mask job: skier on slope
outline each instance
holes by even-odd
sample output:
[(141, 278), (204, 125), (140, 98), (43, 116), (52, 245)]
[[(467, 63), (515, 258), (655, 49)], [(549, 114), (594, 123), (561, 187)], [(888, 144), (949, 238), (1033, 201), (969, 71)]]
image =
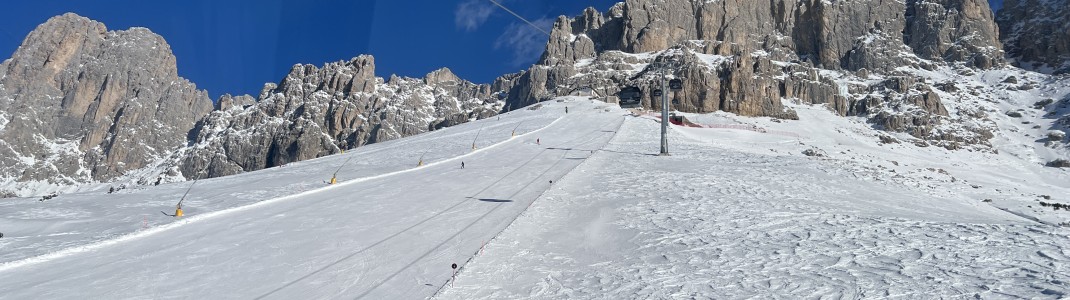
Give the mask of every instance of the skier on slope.
[(465, 164), (462, 160), (461, 164), (461, 168), (464, 169), (465, 165)]

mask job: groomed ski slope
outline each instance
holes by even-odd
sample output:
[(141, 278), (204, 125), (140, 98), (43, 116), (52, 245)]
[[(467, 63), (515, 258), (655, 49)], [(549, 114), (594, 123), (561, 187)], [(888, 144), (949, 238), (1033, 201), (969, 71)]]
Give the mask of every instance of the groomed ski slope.
[[(1055, 299), (1070, 297), (1070, 230), (1043, 224), (1008, 213), (976, 198), (969, 182), (983, 182), (986, 189), (1039, 192), (1066, 198), (1070, 184), (1066, 175), (1039, 166), (1013, 173), (999, 172), (1017, 164), (991, 155), (985, 163), (971, 163), (977, 153), (945, 153), (940, 149), (886, 150), (865, 138), (825, 131), (853, 132), (857, 128), (818, 108), (797, 107), (804, 121), (789, 121), (777, 128), (783, 132), (814, 133), (797, 137), (726, 129), (671, 128), (669, 157), (650, 156), (659, 151), (657, 121), (630, 117), (609, 144), (560, 181), (462, 270), (457, 282), (437, 295), (437, 299), (666, 299), (756, 298), (991, 299), (1014, 298)], [(920, 176), (910, 169), (968, 165), (949, 171), (960, 180), (912, 180)], [(805, 157), (799, 152), (814, 146), (829, 152), (826, 157)], [(692, 117), (712, 122), (729, 122), (734, 116), (717, 114)], [(1043, 176), (1048, 180), (1018, 185), (1018, 179)], [(1053, 187), (1041, 183), (1062, 180)]]
[[(10, 262), (0, 270), (0, 299), (123, 299), (127, 298), (264, 299), (334, 299), (338, 298), (409, 299), (429, 297), (451, 279), (453, 263), (464, 263), (484, 243), (507, 226), (555, 181), (592, 154), (587, 149), (601, 149), (624, 120), (621, 111), (594, 110), (589, 101), (572, 99), (578, 105), (570, 115), (563, 112), (567, 101), (546, 106), (540, 114), (560, 118), (531, 133), (503, 141), (472, 153), (433, 163), (421, 168), (342, 182), (337, 185), (216, 213), (199, 210), (195, 201), (186, 204), (189, 217), (171, 224), (69, 250), (59, 249), (56, 254)], [(261, 183), (255, 180), (243, 182), (253, 190)], [(460, 137), (470, 145), (474, 134)], [(241, 183), (242, 177), (232, 177), (228, 182)], [(409, 163), (416, 163), (416, 156), (406, 158)], [(487, 124), (500, 121), (492, 119), (480, 122)]]
[[(185, 205), (187, 217), (177, 221), (165, 216), (190, 183), (123, 190), (115, 194), (93, 193), (65, 195), (43, 202), (31, 198), (0, 202), (0, 299), (238, 298), (243, 299), (499, 299), (528, 298), (577, 299), (800, 297), (834, 296), (880, 298), (1057, 298), (1070, 296), (1070, 234), (1063, 228), (1035, 222), (1031, 210), (1008, 212), (994, 205), (1014, 194), (1070, 195), (1070, 179), (1064, 171), (1034, 166), (1011, 157), (877, 144), (865, 124), (835, 118), (822, 107), (796, 106), (802, 120), (776, 123), (766, 118), (742, 118), (721, 113), (688, 117), (706, 123), (751, 124), (770, 129), (768, 133), (729, 129), (671, 128), (669, 157), (658, 157), (658, 122), (649, 118), (631, 116), (613, 105), (572, 97), (427, 134), (370, 146), (339, 155), (197, 183)], [(324, 183), (340, 165), (339, 184), (327, 187)], [(826, 157), (805, 157), (801, 151), (818, 148)], [(1058, 212), (1038, 218), (1050, 223), (1064, 219)], [(456, 283), (450, 284), (453, 262), (461, 266)], [(415, 163), (426, 151), (425, 166), (416, 168)], [(1010, 165), (1022, 174), (1001, 173)], [(1000, 196), (994, 204), (979, 200)], [(471, 152), (473, 138), (480, 150)]]
[(297, 194), (340, 187), (327, 187), (326, 183), (337, 172), (339, 183), (416, 170), (421, 156), (428, 166), (471, 153), (473, 141), (480, 149), (509, 140), (514, 130), (518, 135), (531, 133), (554, 122), (562, 115), (529, 110), (518, 110), (496, 118), (463, 124), (410, 138), (368, 145), (342, 154), (288, 164), (283, 166), (231, 176), (201, 180), (196, 183), (186, 182), (128, 188), (107, 195), (107, 190), (63, 195), (42, 202), (40, 198), (5, 199), (0, 202), (0, 229), (6, 236), (0, 240), (0, 270), (12, 265), (83, 248), (87, 245), (106, 243), (148, 230), (159, 230), (160, 226), (180, 226), (172, 223), (175, 219), (164, 214), (174, 214), (176, 203), (189, 191), (183, 208), (189, 218), (197, 219), (216, 212), (263, 202), (270, 202)]

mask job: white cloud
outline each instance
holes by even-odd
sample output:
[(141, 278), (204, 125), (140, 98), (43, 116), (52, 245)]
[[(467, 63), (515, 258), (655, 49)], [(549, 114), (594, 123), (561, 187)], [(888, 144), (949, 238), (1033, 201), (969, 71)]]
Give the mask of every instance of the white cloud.
[[(512, 50), (514, 55), (512, 63), (515, 66), (521, 66), (532, 63), (544, 52), (546, 43), (549, 37), (544, 33), (523, 22), (517, 21), (509, 25), (501, 36), (499, 36), (494, 45), (495, 49), (508, 48)], [(551, 30), (554, 23), (554, 19), (544, 17), (532, 22), (534, 25), (547, 31)]]
[(486, 22), (490, 15), (494, 12), (495, 8), (489, 1), (481, 0), (468, 0), (459, 4), (455, 11), (455, 23), (458, 28), (461, 28), (467, 31), (472, 31), (477, 29)]

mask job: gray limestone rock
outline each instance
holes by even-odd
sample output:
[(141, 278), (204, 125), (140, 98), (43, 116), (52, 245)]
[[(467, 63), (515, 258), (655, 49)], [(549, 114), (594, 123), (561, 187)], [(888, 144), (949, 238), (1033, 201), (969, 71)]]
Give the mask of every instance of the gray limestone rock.
[(241, 108), (243, 109), (256, 103), (255, 99), (251, 96), (247, 95), (233, 96), (229, 94), (225, 94), (218, 99), (215, 104), (215, 110), (228, 110), (236, 108)]
[(1001, 38), (1007, 52), (1007, 56), (1015, 60), (1016, 64), (1024, 68), (1057, 74), (1070, 73), (1070, 5), (1064, 0), (1005, 0), (997, 18)]
[(392, 76), (389, 81), (375, 76), (374, 57), (364, 55), (345, 61), (329, 63), (321, 67), (310, 65), (295, 65), (279, 84), (267, 84), (255, 102), (248, 96), (237, 97), (223, 96), (220, 102), (220, 109), (213, 112), (199, 124), (194, 145), (188, 149), (174, 163), (185, 178), (215, 177), (262, 169), (327, 155), (368, 144), (396, 139), (495, 115), (501, 110), (501, 104), (489, 85), (479, 85), (463, 80), (445, 68), (430, 73), (421, 79)]
[[(923, 138), (954, 138), (933, 133), (932, 128), (948, 116), (938, 96), (927, 83), (916, 81), (897, 70), (902, 67), (932, 69), (934, 64), (954, 64), (977, 68), (995, 68), (1004, 64), (992, 12), (984, 0), (914, 0), (900, 1), (870, 0), (848, 1), (792, 0), (751, 1), (747, 0), (702, 1), (696, 0), (631, 0), (619, 3), (602, 15), (591, 7), (575, 18), (558, 17), (541, 60), (526, 71), (498, 79), (510, 86), (506, 111), (582, 90), (591, 91), (612, 103), (615, 93), (627, 85), (642, 88), (645, 108), (660, 108), (660, 100), (649, 96), (657, 88), (658, 71), (650, 63), (675, 59), (679, 65), (670, 76), (684, 79), (684, 90), (670, 94), (677, 100), (672, 109), (688, 112), (726, 111), (742, 115), (793, 118), (796, 114), (782, 105), (783, 100), (824, 105), (838, 114), (867, 116), (877, 128), (910, 133)], [(847, 71), (860, 77), (877, 76), (893, 78), (871, 86), (858, 86), (833, 78)], [(885, 97), (865, 97), (865, 90), (889, 91)]]
[(108, 31), (103, 24), (69, 13), (52, 18), (32, 31), (11, 58), (0, 65), (0, 124), (0, 174), (5, 175), (0, 180), (21, 182), (36, 181), (56, 185), (70, 185), (109, 180), (146, 166), (156, 159), (187, 145), (187, 136), (198, 120), (212, 110), (212, 103), (206, 92), (178, 76), (174, 56), (164, 39), (144, 28), (134, 28), (122, 31)]
[(266, 84), (257, 97), (224, 95), (213, 105), (206, 93), (177, 75), (175, 59), (164, 39), (143, 28), (108, 32), (104, 25), (71, 13), (50, 19), (33, 31), (12, 58), (0, 65), (0, 172), (2, 182), (44, 182), (58, 187), (116, 180), (152, 182), (161, 177), (169, 181), (229, 175), (319, 157), (362, 145), (395, 139), (495, 115), (504, 107), (498, 95), (516, 85), (506, 77), (492, 85), (476, 84), (461, 79), (448, 69), (440, 69), (420, 79), (392, 76), (389, 82), (375, 75), (374, 60), (370, 55), (318, 66), (296, 64), (279, 84)]
[[(825, 106), (836, 114), (866, 117), (878, 129), (908, 133), (949, 149), (972, 143), (984, 143), (992, 134), (981, 129), (965, 136), (936, 130), (949, 116), (937, 93), (926, 83), (898, 70), (902, 67), (931, 69), (943, 63), (975, 68), (1000, 67), (1004, 62), (991, 10), (984, 0), (865, 0), (843, 1), (811, 0), (626, 0), (601, 13), (590, 7), (574, 18), (558, 17), (538, 64), (518, 73), (503, 75), (490, 84), (476, 84), (463, 80), (444, 67), (421, 78), (376, 77), (374, 59), (368, 55), (322, 65), (295, 65), (281, 82), (266, 84), (258, 96), (221, 96), (214, 107), (205, 93), (177, 75), (174, 57), (164, 39), (142, 28), (108, 32), (103, 24), (70, 14), (53, 18), (33, 32), (12, 59), (0, 64), (0, 166), (7, 181), (48, 181), (58, 185), (110, 180), (153, 163), (175, 180), (229, 175), (332, 154), (342, 150), (430, 131), (520, 108), (563, 95), (590, 94), (611, 103), (622, 86), (638, 86), (644, 91), (643, 105), (651, 108), (661, 106), (651, 93), (660, 87), (655, 62), (675, 61), (676, 67), (668, 76), (683, 79), (684, 89), (670, 94), (674, 109), (686, 112), (728, 111), (739, 115), (797, 119), (795, 112), (783, 106), (783, 101)], [(1046, 22), (1025, 8), (1045, 5), (1065, 17), (1065, 7), (1051, 7), (1057, 0), (1008, 0), (999, 22), (1007, 23), (1004, 38), (1013, 57), (1048, 64), (1066, 61), (1065, 22)], [(1028, 35), (1035, 28), (1057, 32), (1049, 37)], [(940, 90), (950, 93), (955, 91), (945, 84)], [(1038, 41), (1036, 47), (1021, 41)]]
[(943, 60), (951, 62), (963, 62), (969, 66), (986, 69), (1000, 66), (1004, 64), (1002, 48), (994, 16), (986, 0), (912, 0), (907, 2), (907, 23), (905, 41), (919, 57), (934, 60)]

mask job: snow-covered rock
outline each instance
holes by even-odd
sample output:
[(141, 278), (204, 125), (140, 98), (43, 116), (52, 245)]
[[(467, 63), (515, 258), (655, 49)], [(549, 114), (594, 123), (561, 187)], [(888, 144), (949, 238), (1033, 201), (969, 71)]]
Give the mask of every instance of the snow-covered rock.
[(422, 79), (393, 77), (388, 81), (375, 76), (374, 58), (366, 55), (321, 66), (295, 65), (281, 82), (266, 84), (259, 97), (224, 95), (214, 105), (203, 90), (177, 75), (175, 58), (163, 38), (143, 28), (108, 32), (103, 24), (71, 13), (53, 18), (33, 31), (12, 58), (0, 65), (0, 196), (28, 196), (53, 192), (104, 188), (107, 183), (135, 185), (228, 175), (310, 159), (368, 144), (404, 137), (495, 115), (503, 108), (496, 87), (464, 81), (444, 67)]
[[(797, 114), (783, 105), (787, 102), (825, 105), (843, 117), (856, 116), (869, 120), (876, 129), (909, 134), (916, 139), (955, 149), (967, 145), (986, 145), (992, 134), (985, 129), (961, 125), (964, 119), (949, 115), (945, 104), (948, 93), (939, 93), (936, 84), (945, 84), (949, 79), (927, 76), (937, 69), (941, 76), (963, 76), (1005, 65), (993, 15), (986, 1), (971, 0), (931, 1), (734, 1), (642, 0), (619, 3), (603, 14), (590, 7), (575, 18), (560, 17), (555, 24), (546, 49), (538, 64), (519, 74), (510, 75), (516, 88), (510, 90), (508, 109), (583, 90), (592, 90), (608, 102), (615, 102), (615, 94), (626, 86), (639, 86), (643, 91), (643, 107), (660, 108), (661, 101), (652, 97), (654, 90), (662, 89), (657, 62), (676, 61), (670, 76), (684, 80), (684, 90), (671, 93), (673, 110), (698, 113), (724, 111), (742, 115), (795, 119)], [(940, 130), (945, 127), (967, 128), (962, 130)]]
[(134, 170), (151, 165), (154, 160), (187, 145), (186, 134), (213, 108), (206, 92), (178, 76), (174, 57), (164, 39), (142, 27), (121, 31), (108, 31), (104, 24), (70, 13), (52, 18), (32, 31), (11, 58), (0, 65), (0, 137), (0, 186), (1, 194), (31, 194), (114, 179)]
[(266, 85), (255, 103), (239, 100), (220, 99), (220, 108), (203, 120), (197, 128), (193, 145), (176, 154), (168, 164), (171, 173), (162, 175), (169, 178), (198, 178), (231, 175), (324, 156), (368, 144), (396, 139), (495, 115), (500, 111), (502, 106), (488, 85), (479, 85), (461, 79), (445, 68), (430, 73), (423, 79), (391, 77), (389, 81), (375, 75), (374, 57), (364, 55), (345, 61), (329, 63), (321, 67), (310, 65), (296, 65), (281, 83)]
[(1070, 5), (1064, 0), (1005, 0), (998, 16), (1000, 35), (1008, 55), (1018, 66), (1040, 72), (1060, 74), (1070, 72)]

